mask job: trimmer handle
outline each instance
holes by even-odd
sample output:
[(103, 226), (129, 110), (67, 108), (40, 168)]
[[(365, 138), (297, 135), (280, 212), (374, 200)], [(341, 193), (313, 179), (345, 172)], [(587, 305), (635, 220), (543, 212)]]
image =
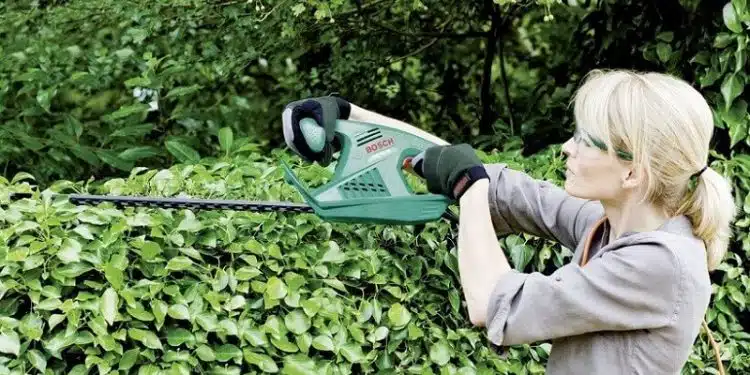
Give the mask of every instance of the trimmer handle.
[(319, 125), (313, 118), (304, 118), (299, 121), (300, 130), (308, 147), (315, 152), (319, 152), (323, 150), (326, 144), (326, 138), (325, 129)]

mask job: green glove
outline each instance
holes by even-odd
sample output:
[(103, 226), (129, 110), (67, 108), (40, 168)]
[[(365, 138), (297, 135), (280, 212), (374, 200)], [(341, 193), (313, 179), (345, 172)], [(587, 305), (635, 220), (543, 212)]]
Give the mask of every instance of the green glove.
[(483, 178), (489, 178), (482, 163), (471, 146), (467, 144), (444, 146), (434, 146), (427, 149), (412, 159), (410, 163), (416, 173), (426, 179), (428, 190), (435, 194), (442, 194), (450, 198), (458, 200), (469, 187), (476, 181)]
[[(327, 166), (332, 161), (333, 149), (334, 131), (336, 120), (349, 118), (351, 108), (350, 103), (338, 97), (332, 96), (326, 96), (293, 101), (285, 106), (282, 116), (284, 137), (287, 144), (290, 148), (304, 159), (310, 162), (318, 162), (323, 166)], [(325, 131), (326, 140), (324, 148), (319, 151), (312, 150), (301, 133), (299, 122), (302, 118), (313, 118)]]

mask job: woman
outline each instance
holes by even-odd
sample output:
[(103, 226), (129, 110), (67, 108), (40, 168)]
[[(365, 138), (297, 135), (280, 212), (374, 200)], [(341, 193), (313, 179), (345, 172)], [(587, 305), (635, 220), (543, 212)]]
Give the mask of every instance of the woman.
[[(574, 97), (575, 135), (562, 146), (568, 159), (564, 189), (511, 169), (504, 164), (483, 165), (469, 145), (439, 145), (426, 150), (410, 162), (415, 172), (426, 179), (429, 190), (459, 200), (460, 212), (458, 252), (461, 281), (471, 323), (486, 328), (490, 341), (503, 346), (550, 340), (552, 345), (546, 374), (679, 374), (688, 358), (710, 301), (711, 285), (708, 273), (720, 263), (727, 249), (735, 209), (729, 183), (707, 165), (713, 126), (712, 111), (702, 96), (686, 82), (665, 74), (598, 70), (590, 73)], [(328, 131), (337, 118), (386, 124), (412, 130), (410, 125), (370, 112), (337, 98), (327, 97), (290, 103), (283, 115), (288, 144), (311, 160), (330, 161), (331, 149), (314, 154), (300, 142), (294, 123), (302, 116), (313, 115)], [(549, 275), (519, 272), (511, 268), (495, 236), (522, 231), (557, 242), (575, 251), (572, 261)]]

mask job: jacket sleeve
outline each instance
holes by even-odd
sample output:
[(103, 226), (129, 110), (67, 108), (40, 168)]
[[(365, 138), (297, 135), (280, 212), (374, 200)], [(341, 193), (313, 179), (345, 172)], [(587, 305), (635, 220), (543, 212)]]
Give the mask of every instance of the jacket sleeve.
[(685, 278), (679, 261), (675, 254), (665, 246), (650, 243), (627, 246), (607, 252), (588, 262), (584, 268), (575, 263), (569, 263), (548, 276), (538, 273), (523, 274), (514, 270), (503, 276), (494, 286), (487, 309), (487, 331), (490, 340), (497, 345), (513, 345), (601, 331), (647, 329), (669, 325), (677, 314)]
[(602, 206), (599, 202), (578, 198), (570, 195), (562, 188), (549, 182), (535, 179), (523, 172), (511, 169), (504, 164), (485, 164), (490, 180), (490, 186), (488, 199), (492, 221), (497, 234), (502, 235), (514, 232), (523, 232), (558, 242), (572, 251), (584, 235), (587, 228), (604, 214)]

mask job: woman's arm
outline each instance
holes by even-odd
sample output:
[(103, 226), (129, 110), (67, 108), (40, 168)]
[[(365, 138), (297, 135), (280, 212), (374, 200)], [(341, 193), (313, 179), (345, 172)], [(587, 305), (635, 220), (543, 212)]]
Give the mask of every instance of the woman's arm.
[(510, 266), (497, 240), (490, 216), (488, 201), (489, 180), (483, 179), (474, 183), (464, 194), (460, 200), (460, 212), (458, 242), (458, 257), (461, 285), (467, 302), (470, 322), (476, 326), (486, 326), (486, 314), (492, 291), (499, 279), (511, 270)]
[[(591, 224), (604, 214), (600, 203), (571, 196), (558, 186), (546, 181), (537, 180), (523, 172), (507, 168), (504, 164), (485, 164), (485, 168), (490, 176), (491, 181), (488, 190), (489, 215), (492, 219), (496, 234), (503, 235), (516, 232), (524, 232), (555, 241), (572, 250)], [(351, 109), (349, 120), (374, 123), (395, 128), (427, 139), (438, 145), (446, 145), (450, 143), (409, 124), (365, 109), (350, 103)]]
[(495, 229), (496, 235), (502, 236), (512, 233), (526, 233), (557, 242), (573, 251), (591, 227), (593, 223), (604, 215), (603, 208), (599, 202), (576, 197), (569, 194), (561, 187), (547, 181), (535, 179), (523, 171), (508, 168), (503, 162), (493, 164), (485, 164), (485, 168), (490, 178), (489, 195), (489, 208)]

